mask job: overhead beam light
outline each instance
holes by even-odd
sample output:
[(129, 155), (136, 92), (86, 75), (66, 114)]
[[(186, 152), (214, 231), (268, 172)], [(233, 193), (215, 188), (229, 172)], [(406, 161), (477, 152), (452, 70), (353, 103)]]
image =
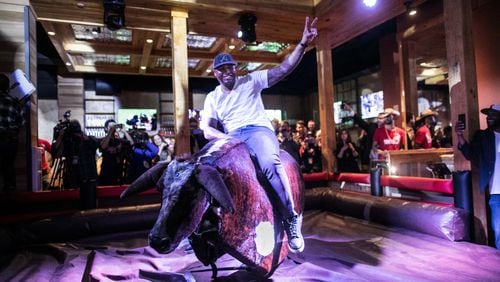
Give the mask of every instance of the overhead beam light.
[(252, 43), (256, 42), (256, 39), (255, 24), (257, 21), (257, 17), (254, 15), (249, 13), (245, 13), (240, 16), (238, 23), (240, 26), (240, 30), (238, 33), (238, 38), (242, 40), (247, 43)]
[(103, 0), (104, 12), (104, 23), (108, 29), (113, 30), (117, 30), (121, 28), (125, 25), (125, 15), (124, 11), (125, 7), (125, 3), (124, 0)]
[(377, 0), (363, 0), (363, 2), (365, 5), (366, 6), (371, 8), (372, 7), (376, 5)]
[(404, 4), (406, 8), (407, 13), (409, 16), (413, 16), (417, 14), (417, 10), (413, 4), (412, 0), (405, 0)]

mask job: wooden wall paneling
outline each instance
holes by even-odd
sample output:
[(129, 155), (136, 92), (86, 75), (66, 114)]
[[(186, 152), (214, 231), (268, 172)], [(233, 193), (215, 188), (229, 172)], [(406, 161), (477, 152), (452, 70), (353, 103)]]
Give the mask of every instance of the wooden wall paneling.
[[(473, 8), (474, 40), (474, 48), (476, 64), (478, 91), (478, 99), (479, 109), (488, 107), (492, 104), (496, 104), (500, 103), (500, 54), (499, 50), (500, 42), (500, 33), (497, 31), (500, 26), (500, 1), (491, 0), (487, 1), (485, 0), (477, 7)], [(487, 128), (485, 115), (480, 115), (479, 123), (481, 128)], [(480, 4), (477, 1), (473, 3)]]
[[(3, 45), (0, 49), (0, 72), (9, 74), (17, 68), (23, 70), (36, 86), (36, 29), (34, 29), (35, 18), (32, 12), (29, 8), (29, 2), (25, 1), (6, 1), (4, 0), (0, 2), (0, 41)], [(33, 181), (31, 172), (34, 164), (32, 160), (32, 156), (33, 152), (32, 147), (37, 138), (36, 113), (36, 92), (31, 99), (35, 106), (31, 106), (31, 102), (27, 103), (25, 110), (25, 116), (26, 122), (25, 126), (20, 129), (19, 136), (18, 153), (15, 162), (16, 178), (17, 190), (27, 191), (31, 191)], [(29, 127), (34, 124), (34, 131)]]
[[(449, 71), (448, 79), (451, 104), (451, 118), (453, 126), (456, 123), (458, 114), (465, 113), (467, 127), (463, 137), (470, 141), (475, 131), (479, 129), (479, 121), (477, 83), (476, 79), (475, 58), (472, 31), (472, 21), (471, 0), (443, 0), (444, 8), (444, 18), (448, 67)], [(454, 166), (457, 171), (466, 170), (471, 170), (472, 174), (474, 221), (474, 234), (476, 243), (486, 244), (488, 239), (486, 208), (486, 199), (485, 194), (481, 193), (478, 186), (479, 167), (477, 163), (467, 161), (457, 148), (457, 142), (454, 142)]]
[(83, 128), (84, 124), (83, 125), (84, 118), (84, 87), (82, 78), (69, 78), (58, 76), (58, 99), (59, 113), (58, 115), (59, 119), (62, 119), (64, 114), (67, 110), (71, 110), (71, 119), (77, 119), (81, 124)]

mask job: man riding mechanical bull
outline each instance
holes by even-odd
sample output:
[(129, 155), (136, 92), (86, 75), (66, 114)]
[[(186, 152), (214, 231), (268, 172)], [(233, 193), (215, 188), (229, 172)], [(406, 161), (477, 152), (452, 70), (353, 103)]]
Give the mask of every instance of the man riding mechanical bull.
[[(228, 53), (221, 53), (214, 58), (213, 72), (220, 84), (206, 96), (201, 125), (206, 138), (212, 141), (191, 158), (178, 158), (169, 164), (159, 163), (136, 181), (123, 193), (123, 197), (156, 186), (162, 190), (162, 205), (159, 216), (149, 236), (149, 244), (161, 253), (171, 252), (177, 247), (182, 239), (189, 237), (196, 255), (205, 265), (211, 264), (213, 269), (215, 260), (226, 252), (265, 275), (270, 275), (286, 256), (289, 250), (294, 253), (303, 251), (305, 246), (301, 231), (303, 204), (302, 191), (304, 186), (298, 165), (294, 159), (284, 151), (280, 151), (278, 141), (263, 106), (261, 91), (276, 84), (292, 72), (299, 63), (307, 47), (317, 37), (316, 18), (310, 23), (306, 16), (302, 38), (292, 53), (279, 65), (268, 70), (261, 70), (239, 77), (236, 72), (236, 63)], [(218, 124), (222, 125), (224, 133), (216, 128)], [(288, 249), (281, 243), (288, 241)], [(283, 230), (287, 235), (285, 240)]]

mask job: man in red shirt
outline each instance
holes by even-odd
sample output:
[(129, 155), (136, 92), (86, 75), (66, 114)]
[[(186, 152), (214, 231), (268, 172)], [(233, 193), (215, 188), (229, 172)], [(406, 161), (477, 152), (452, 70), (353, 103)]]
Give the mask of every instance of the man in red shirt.
[(421, 113), (420, 117), (417, 119), (417, 123), (420, 123), (419, 127), (416, 132), (415, 137), (415, 149), (428, 149), (432, 148), (432, 137), (430, 129), (433, 123), (434, 125), (436, 121), (437, 112), (428, 109)]
[(45, 152), (51, 153), (51, 146), (50, 142), (44, 139), (39, 138), (37, 144), (38, 142), (38, 147), (40, 148), (41, 158), (42, 181), (42, 186), (44, 190), (48, 189), (49, 187), (49, 172), (51, 167), (50, 166), (46, 159)]
[(399, 112), (391, 108), (387, 108), (384, 112), (379, 115), (379, 117), (384, 119), (383, 125), (375, 130), (373, 137), (372, 154), (376, 156), (379, 159), (384, 159), (387, 151), (395, 150), (399, 150), (404, 147), (404, 143), (405, 133), (403, 129), (396, 127), (395, 122), (396, 118), (401, 114)]

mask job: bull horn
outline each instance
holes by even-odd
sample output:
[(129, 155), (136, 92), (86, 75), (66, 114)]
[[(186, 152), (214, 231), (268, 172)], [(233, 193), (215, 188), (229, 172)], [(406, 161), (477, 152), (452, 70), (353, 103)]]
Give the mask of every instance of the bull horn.
[(152, 167), (144, 173), (132, 183), (121, 193), (120, 198), (122, 199), (131, 195), (139, 193), (150, 189), (155, 187), (155, 185), (160, 178), (163, 172), (167, 167), (169, 163), (165, 161), (163, 162), (159, 162)]
[(219, 172), (214, 168), (210, 166), (206, 165), (200, 164), (197, 169), (197, 173), (195, 175), (197, 180), (218, 203), (227, 211), (234, 213), (235, 207), (231, 196), (228, 189), (223, 180)]

